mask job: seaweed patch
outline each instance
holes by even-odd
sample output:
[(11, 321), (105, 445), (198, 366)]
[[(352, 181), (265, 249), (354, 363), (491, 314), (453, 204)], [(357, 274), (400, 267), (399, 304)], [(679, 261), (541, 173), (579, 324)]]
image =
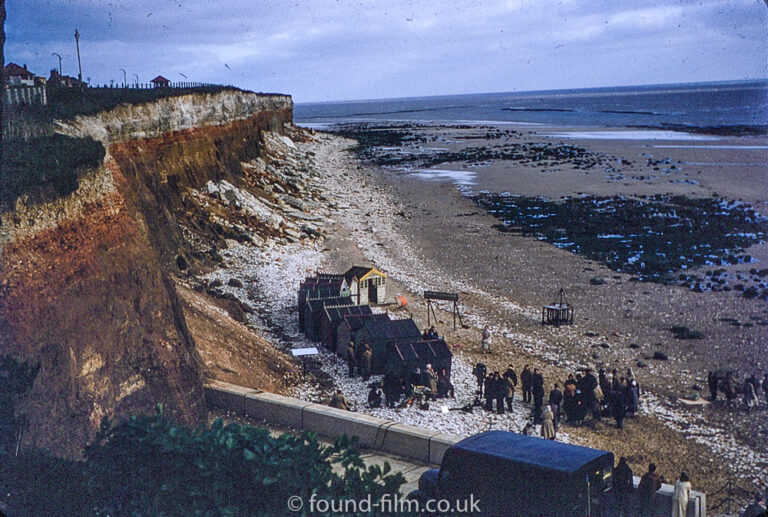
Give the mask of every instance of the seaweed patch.
[[(496, 194), (482, 194), (474, 197), (477, 203), (503, 222), (507, 231), (533, 237), (599, 262), (616, 271), (636, 275), (636, 280), (643, 281), (684, 284), (696, 290), (728, 290), (713, 272), (708, 272), (707, 278), (683, 273), (704, 266), (720, 266), (751, 262), (752, 258), (744, 252), (745, 248), (768, 239), (768, 219), (758, 214), (747, 204), (729, 202), (720, 198), (693, 198), (682, 196), (656, 195), (637, 199), (618, 196), (610, 197), (580, 197), (554, 201), (539, 197), (503, 196)], [(760, 291), (755, 287), (745, 291), (745, 296), (768, 298), (768, 289)]]

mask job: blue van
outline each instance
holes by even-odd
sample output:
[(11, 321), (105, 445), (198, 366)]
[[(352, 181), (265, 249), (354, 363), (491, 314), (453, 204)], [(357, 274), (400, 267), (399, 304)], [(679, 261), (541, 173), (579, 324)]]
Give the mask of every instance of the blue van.
[(482, 516), (527, 517), (571, 517), (611, 515), (612, 505), (611, 486), (614, 457), (611, 452), (588, 448), (505, 431), (488, 431), (465, 439), (446, 450), (440, 468), (424, 472), (419, 481), (419, 489), (409, 496), (425, 502), (430, 499), (447, 501), (459, 507), (470, 499), (476, 502)]

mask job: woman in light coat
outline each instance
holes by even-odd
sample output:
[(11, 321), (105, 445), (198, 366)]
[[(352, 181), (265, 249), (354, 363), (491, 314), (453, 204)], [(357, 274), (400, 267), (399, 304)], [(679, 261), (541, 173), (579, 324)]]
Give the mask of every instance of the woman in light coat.
[(556, 435), (556, 431), (554, 425), (554, 414), (550, 405), (547, 405), (542, 412), (541, 435), (544, 439), (555, 440)]
[(754, 387), (752, 383), (745, 380), (744, 387), (744, 391), (743, 400), (746, 407), (748, 413), (757, 403), (757, 396), (755, 392)]
[(685, 472), (681, 472), (680, 477), (675, 484), (672, 503), (672, 517), (685, 517), (691, 489), (691, 484), (687, 474)]

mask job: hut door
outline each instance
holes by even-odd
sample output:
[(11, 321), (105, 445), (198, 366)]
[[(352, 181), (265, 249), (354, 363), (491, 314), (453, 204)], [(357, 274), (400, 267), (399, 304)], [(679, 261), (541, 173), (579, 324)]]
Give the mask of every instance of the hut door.
[(377, 298), (378, 290), (378, 278), (371, 278), (367, 281), (368, 283), (368, 298), (370, 304), (377, 304), (378, 302)]

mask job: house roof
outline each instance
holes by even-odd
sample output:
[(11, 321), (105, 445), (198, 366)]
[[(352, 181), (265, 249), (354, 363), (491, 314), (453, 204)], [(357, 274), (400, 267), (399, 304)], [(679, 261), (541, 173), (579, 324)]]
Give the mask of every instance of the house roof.
[(396, 344), (392, 348), (394, 354), (401, 360), (405, 362), (414, 361), (420, 361), (429, 362), (436, 359), (450, 357), (453, 355), (445, 341), (441, 339), (428, 341), (424, 340), (420, 341)]
[(27, 78), (33, 78), (34, 74), (25, 68), (18, 65), (14, 63), (9, 63), (5, 68), (5, 73), (8, 77), (15, 76), (19, 76)]
[(371, 308), (366, 305), (347, 305), (343, 306), (325, 306), (325, 316), (333, 323), (340, 322), (345, 316), (356, 315), (371, 315), (372, 313)]
[(379, 321), (365, 321), (362, 328), (366, 330), (371, 340), (419, 340), (421, 337), (421, 333), (415, 323), (412, 319), (403, 319), (401, 320)]
[(353, 266), (343, 275), (349, 285), (354, 277), (359, 281), (365, 280), (372, 275), (377, 275), (386, 278), (387, 276), (386, 274), (374, 268), (370, 267)]
[(150, 81), (152, 83), (170, 83), (170, 81), (162, 76), (163, 75), (158, 75), (158, 76)]
[(352, 331), (356, 331), (363, 327), (366, 321), (390, 321), (389, 315), (385, 314), (363, 314), (357, 315), (352, 314), (343, 316), (343, 321), (349, 326)]

